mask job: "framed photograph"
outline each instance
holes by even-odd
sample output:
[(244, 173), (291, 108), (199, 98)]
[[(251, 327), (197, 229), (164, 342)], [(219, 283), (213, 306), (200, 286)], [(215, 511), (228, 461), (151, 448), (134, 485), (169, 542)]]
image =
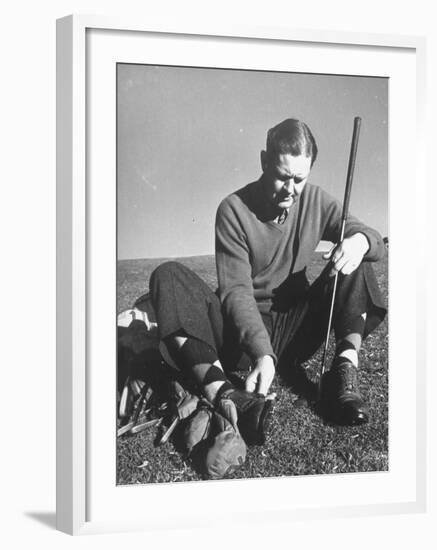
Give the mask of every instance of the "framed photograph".
[[(57, 21), (57, 529), (73, 534), (124, 530), (207, 526), (215, 522), (330, 517), (424, 511), (426, 502), (425, 421), (424, 297), (418, 270), (404, 274), (404, 250), (412, 247), (423, 256), (423, 219), (416, 213), (415, 198), (425, 196), (423, 121), (424, 40), (416, 37), (329, 33), (280, 28), (175, 28), (98, 17), (70, 16)], [(231, 360), (216, 339), (215, 308), (237, 331), (241, 319), (233, 307), (227, 281), (245, 269), (235, 247), (246, 250), (254, 297), (274, 311), (271, 338), (278, 326), (289, 326), (289, 290), (304, 281), (303, 292), (318, 287), (343, 218), (347, 225), (343, 236), (363, 262), (351, 267), (356, 281), (363, 280), (371, 304), (359, 327), (347, 325), (342, 338), (341, 310), (333, 309), (334, 337), (327, 341), (327, 358), (322, 360), (323, 345), (293, 368), (302, 378), (289, 379), (282, 371), (283, 348), (262, 343), (262, 335), (240, 345), (247, 353), (247, 369), (230, 369)], [(353, 392), (345, 382), (347, 397), (354, 394), (353, 419), (330, 415), (337, 405), (326, 406), (319, 383), (321, 361), (333, 375), (339, 359), (349, 364), (339, 379), (358, 371)], [(270, 434), (254, 445), (243, 418), (242, 398), (270, 410)], [(219, 472), (207, 462), (220, 434), (227, 432), (239, 449)], [(205, 372), (180, 350), (191, 336), (210, 350)], [(188, 312), (190, 331), (165, 333), (164, 309)], [(336, 290), (353, 309), (361, 298), (347, 299), (348, 251), (341, 247), (345, 260), (338, 268)], [(200, 438), (202, 453), (195, 454), (189, 444), (193, 418), (207, 417), (208, 432)], [(254, 351), (270, 359), (278, 371), (273, 381), (265, 382), (268, 369)], [(309, 342), (302, 323), (289, 330), (298, 341)], [(196, 299), (207, 295), (208, 316), (203, 318)], [(348, 217), (344, 209), (346, 181), (352, 184)], [(279, 270), (287, 270), (287, 286), (274, 278)], [(174, 273), (187, 279), (175, 291)], [(235, 410), (237, 421), (223, 404), (227, 400)], [(213, 339), (203, 338), (206, 320)], [(258, 187), (264, 197), (253, 207)], [(328, 223), (328, 209), (336, 218)]]

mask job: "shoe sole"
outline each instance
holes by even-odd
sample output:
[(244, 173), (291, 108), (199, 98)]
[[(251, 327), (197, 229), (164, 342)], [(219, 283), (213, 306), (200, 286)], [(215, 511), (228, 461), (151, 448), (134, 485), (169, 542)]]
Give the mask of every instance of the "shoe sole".
[(343, 425), (356, 426), (365, 424), (369, 422), (369, 415), (366, 411), (362, 410), (357, 411), (350, 407), (346, 406), (341, 406), (337, 412), (338, 423)]
[(258, 427), (258, 440), (252, 444), (259, 445), (263, 445), (265, 442), (270, 432), (272, 424), (272, 417), (273, 401), (268, 399), (265, 403), (263, 410), (260, 416), (260, 419)]

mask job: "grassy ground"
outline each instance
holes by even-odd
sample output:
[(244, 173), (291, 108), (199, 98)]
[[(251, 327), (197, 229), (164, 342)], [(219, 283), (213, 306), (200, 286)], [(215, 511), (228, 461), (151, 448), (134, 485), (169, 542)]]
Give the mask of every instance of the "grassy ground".
[[(277, 392), (271, 436), (262, 448), (249, 448), (246, 463), (230, 478), (253, 478), (275, 476), (380, 471), (388, 470), (388, 329), (386, 320), (366, 340), (360, 353), (360, 385), (363, 396), (371, 408), (371, 421), (363, 427), (342, 427), (329, 424), (320, 417), (315, 406), (301, 399), (291, 390), (286, 381), (277, 376), (271, 389)], [(119, 437), (117, 441), (117, 483), (122, 484), (134, 484), (199, 480), (201, 476), (192, 466), (186, 457), (180, 444), (177, 430), (174, 438), (160, 448), (155, 445), (160, 428), (152, 428), (136, 435)], [(151, 271), (164, 260), (129, 260), (118, 262), (118, 312), (131, 307), (136, 298), (148, 290), (148, 282)], [(212, 288), (216, 287), (215, 265), (213, 255), (178, 259), (192, 269)], [(374, 265), (380, 287), (386, 300), (388, 296), (388, 263), (386, 259)], [(309, 378), (315, 380), (320, 364), (320, 352), (303, 366)], [(316, 254), (309, 271), (310, 279), (315, 278), (324, 264), (320, 254)]]

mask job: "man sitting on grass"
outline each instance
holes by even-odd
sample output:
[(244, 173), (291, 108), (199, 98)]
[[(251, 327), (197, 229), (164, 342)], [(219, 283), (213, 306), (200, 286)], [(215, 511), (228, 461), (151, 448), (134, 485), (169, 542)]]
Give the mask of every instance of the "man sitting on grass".
[[(227, 398), (235, 403), (241, 434), (248, 444), (264, 442), (271, 405), (269, 390), (277, 368), (289, 369), (309, 358), (321, 344), (326, 327), (334, 273), (339, 273), (333, 320), (336, 343), (335, 358), (323, 384), (322, 400), (330, 416), (338, 423), (353, 425), (368, 422), (369, 412), (358, 390), (358, 353), (363, 339), (382, 321), (386, 312), (371, 264), (383, 257), (385, 249), (381, 235), (351, 216), (347, 221), (344, 242), (323, 256), (329, 262), (317, 280), (310, 286), (306, 274), (306, 269), (320, 240), (337, 241), (341, 219), (341, 205), (321, 188), (307, 181), (317, 156), (317, 144), (307, 124), (294, 119), (287, 119), (268, 131), (266, 150), (261, 152), (262, 177), (224, 198), (218, 209), (216, 220), (216, 257), (219, 288), (217, 297), (193, 271), (175, 262), (162, 263), (152, 274), (150, 285), (151, 296), (156, 312), (160, 334), (175, 361), (195, 381), (206, 398), (213, 404)], [(249, 371), (244, 390), (235, 388), (225, 373), (238, 370)]]

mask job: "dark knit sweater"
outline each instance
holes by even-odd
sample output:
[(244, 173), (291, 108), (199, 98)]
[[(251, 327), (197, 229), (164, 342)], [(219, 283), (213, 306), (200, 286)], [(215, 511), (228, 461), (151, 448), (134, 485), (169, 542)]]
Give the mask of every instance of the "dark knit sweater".
[[(274, 355), (271, 343), (260, 313), (272, 309), (279, 311), (288, 309), (307, 287), (306, 268), (320, 240), (337, 241), (341, 222), (342, 207), (340, 203), (318, 186), (307, 183), (301, 195), (290, 209), (288, 217), (283, 225), (278, 225), (274, 220), (277, 214), (269, 204), (262, 188), (262, 181), (258, 180), (233, 193), (223, 200), (218, 209), (216, 219), (216, 259), (220, 298), (225, 319), (234, 326), (242, 349), (254, 360), (264, 355)], [(362, 233), (367, 237), (370, 248), (363, 259), (374, 262), (383, 257), (385, 249), (381, 235), (352, 216), (348, 218), (344, 235), (348, 237), (358, 232)]]

